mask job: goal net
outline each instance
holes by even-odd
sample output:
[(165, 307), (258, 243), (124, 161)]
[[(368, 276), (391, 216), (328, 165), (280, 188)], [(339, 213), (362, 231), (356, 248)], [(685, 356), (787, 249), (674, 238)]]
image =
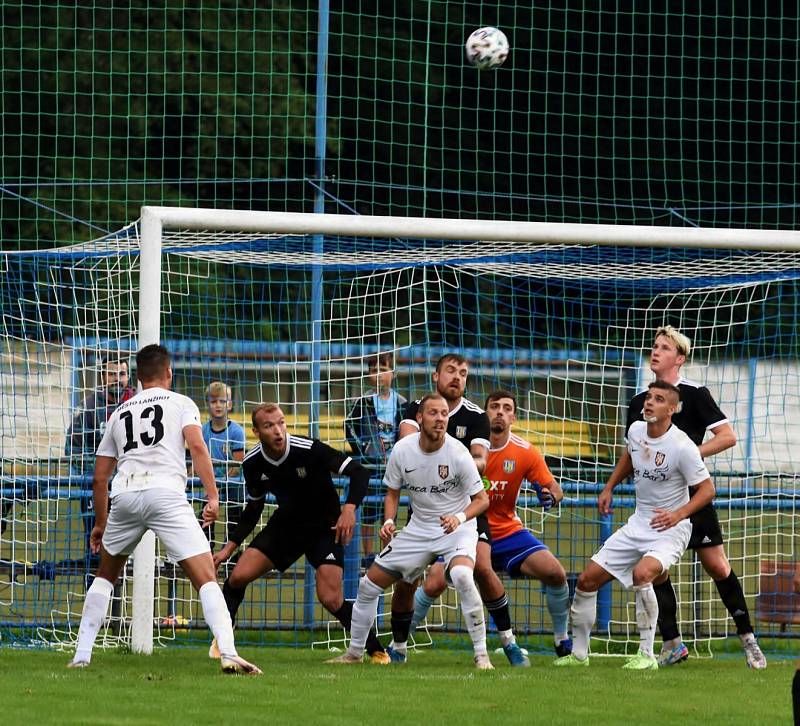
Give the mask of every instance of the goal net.
[[(120, 395), (108, 382), (108, 361), (132, 363), (139, 342), (160, 339), (174, 355), (175, 389), (192, 397), (207, 416), (207, 385), (220, 380), (232, 389), (230, 419), (244, 427), (250, 448), (249, 412), (258, 401), (280, 402), (292, 432), (315, 435), (338, 448), (363, 454), (374, 475), (356, 536), (346, 555), (345, 594), (354, 598), (359, 576), (377, 550), (383, 459), (360, 450), (345, 426), (355, 401), (374, 389), (365, 363), (378, 352), (392, 354), (396, 393), (410, 400), (429, 390), (433, 363), (444, 352), (457, 351), (470, 360), (467, 396), (480, 404), (493, 388), (511, 389), (520, 403), (515, 431), (541, 449), (567, 497), (559, 508), (545, 513), (529, 489), (519, 497), (520, 516), (564, 564), (572, 585), (588, 559), (633, 510), (632, 487), (619, 487), (612, 517), (600, 517), (595, 499), (621, 451), (627, 402), (649, 378), (648, 354), (656, 327), (674, 324), (694, 341), (684, 375), (708, 386), (737, 431), (737, 445), (710, 460), (728, 555), (742, 582), (759, 636), (779, 635), (794, 618), (785, 576), (794, 557), (800, 408), (799, 376), (800, 268), (797, 233), (345, 217), (187, 210), (197, 214), (163, 224), (139, 223), (89, 243), (43, 252), (0, 253), (1, 348), (0, 427), (2, 530), (0, 537), (0, 634), (3, 643), (73, 644), (94, 561), (85, 548), (90, 521), (92, 450), (73, 443), (76, 423), (91, 397)], [(345, 634), (315, 599), (313, 573), (303, 560), (283, 574), (273, 573), (251, 585), (238, 617), (242, 642), (340, 645)], [(144, 626), (158, 644), (208, 638), (195, 592), (157, 544), (144, 571), (152, 570), (152, 614), (145, 610)], [(734, 632), (711, 581), (688, 552), (673, 573), (683, 637), (701, 653), (710, 653), (712, 641)], [(594, 652), (617, 652), (634, 647), (638, 639), (632, 595), (614, 583), (600, 594)], [(525, 638), (551, 631), (542, 589), (536, 580), (506, 580), (514, 628)], [(117, 588), (98, 644), (112, 646), (129, 641), (135, 613), (133, 567), (129, 567)], [(217, 461), (223, 513), (210, 536), (218, 549), (243, 502), (243, 487), (232, 461)], [(427, 631), (457, 632), (462, 626), (452, 593), (430, 613)], [(200, 509), (203, 489), (191, 478), (187, 494)]]

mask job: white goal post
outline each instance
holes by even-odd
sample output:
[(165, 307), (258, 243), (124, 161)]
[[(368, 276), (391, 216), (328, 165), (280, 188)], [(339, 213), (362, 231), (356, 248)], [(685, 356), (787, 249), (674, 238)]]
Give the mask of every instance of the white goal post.
[[(648, 247), (709, 248), (773, 252), (800, 252), (800, 231), (622, 225), (578, 224), (401, 217), (219, 210), (213, 209), (145, 206), (141, 208), (140, 235), (139, 346), (159, 342), (161, 335), (161, 262), (163, 233), (170, 230), (243, 232), (270, 235), (326, 235), (352, 237), (457, 240), (473, 243), (485, 240), (519, 243)], [(151, 653), (153, 648), (154, 578), (155, 545), (153, 534), (149, 531), (134, 553), (134, 568), (131, 637), (131, 647), (134, 652)], [(319, 252), (306, 257), (310, 265), (326, 264), (319, 245)], [(420, 250), (418, 259), (425, 259), (425, 250)]]

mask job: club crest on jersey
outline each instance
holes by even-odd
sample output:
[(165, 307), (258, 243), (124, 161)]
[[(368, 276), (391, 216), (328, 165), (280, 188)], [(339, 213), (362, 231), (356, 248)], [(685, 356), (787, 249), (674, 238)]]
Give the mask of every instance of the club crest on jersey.
[(443, 480), (447, 478), (449, 474), (449, 466), (447, 465), (439, 465), (438, 470), (439, 475), (442, 480), (443, 478)]
[(503, 463), (503, 468), (504, 472), (509, 473), (513, 473), (515, 469), (515, 460), (506, 459)]
[(660, 466), (664, 463), (665, 459), (665, 453), (663, 452), (658, 451), (655, 455), (654, 462), (656, 466)]
[(455, 434), (456, 438), (462, 439), (466, 436), (467, 430), (466, 426), (457, 426), (456, 429)]
[(305, 467), (297, 467), (296, 470), (297, 476), (300, 478), (305, 478), (307, 474), (307, 471)]

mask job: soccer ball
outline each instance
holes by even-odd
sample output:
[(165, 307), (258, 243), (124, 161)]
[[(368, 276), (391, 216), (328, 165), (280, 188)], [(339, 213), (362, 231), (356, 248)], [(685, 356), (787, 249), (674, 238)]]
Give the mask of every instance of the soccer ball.
[(509, 44), (506, 36), (502, 31), (494, 27), (484, 27), (474, 31), (465, 43), (466, 57), (469, 63), (480, 70), (493, 69), (503, 64), (509, 54)]

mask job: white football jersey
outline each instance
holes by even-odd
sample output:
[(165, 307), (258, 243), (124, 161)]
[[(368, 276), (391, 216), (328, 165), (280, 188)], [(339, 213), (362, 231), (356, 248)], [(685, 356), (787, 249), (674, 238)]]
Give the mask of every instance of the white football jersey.
[(686, 504), (689, 500), (688, 487), (697, 485), (711, 477), (697, 447), (687, 435), (674, 424), (660, 438), (647, 437), (647, 424), (643, 421), (636, 421), (630, 425), (628, 433), (628, 450), (632, 460), (636, 493), (636, 514), (651, 520), (655, 507), (672, 511)]
[(190, 425), (201, 426), (199, 410), (195, 403), (187, 396), (161, 388), (155, 387), (142, 390), (117, 408), (109, 419), (96, 455), (113, 457), (118, 460), (117, 472), (112, 482), (112, 497), (123, 491), (161, 486), (184, 491), (187, 479), (185, 445), (183, 427)]
[[(469, 504), (472, 496), (483, 490), (483, 484), (472, 456), (458, 440), (446, 434), (444, 445), (434, 453), (424, 453), (419, 444), (420, 433), (405, 436), (396, 443), (389, 456), (383, 483), (391, 489), (407, 488), (412, 510), (412, 519), (419, 524), (429, 524), (440, 530), (440, 515), (450, 515), (463, 511)], [(468, 524), (475, 526), (473, 519)]]

